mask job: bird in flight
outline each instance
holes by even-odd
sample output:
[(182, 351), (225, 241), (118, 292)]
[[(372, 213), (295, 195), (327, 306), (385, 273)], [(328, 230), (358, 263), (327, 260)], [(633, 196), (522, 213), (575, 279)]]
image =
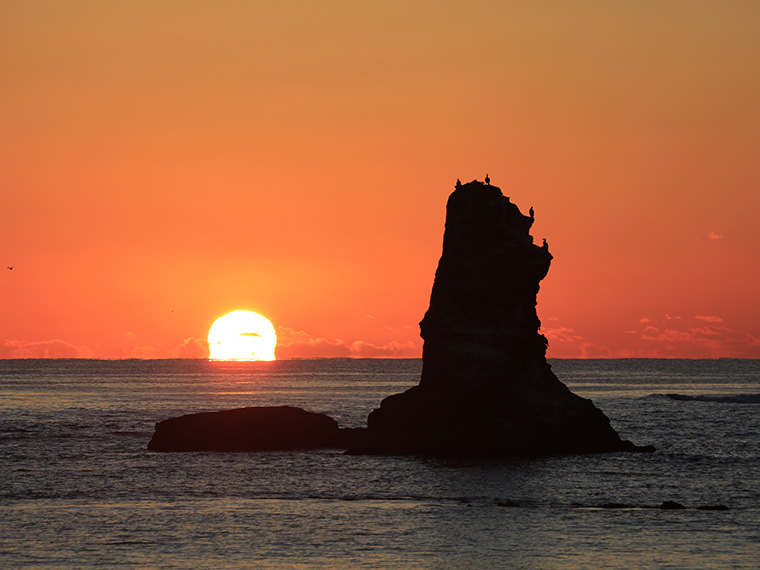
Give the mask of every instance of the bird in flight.
[(13, 270), (14, 268), (14, 266), (8, 266), (7, 269), (9, 270)]

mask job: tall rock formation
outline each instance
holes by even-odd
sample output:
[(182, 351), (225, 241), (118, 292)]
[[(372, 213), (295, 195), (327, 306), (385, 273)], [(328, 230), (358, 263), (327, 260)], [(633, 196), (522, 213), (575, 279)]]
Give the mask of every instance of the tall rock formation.
[(503, 457), (628, 450), (647, 450), (620, 439), (604, 414), (589, 400), (577, 396), (556, 378), (545, 358), (547, 339), (539, 333), (540, 323), (535, 309), (539, 283), (547, 274), (552, 258), (547, 245), (534, 245), (530, 232), (534, 217), (524, 215), (497, 187), (475, 181), (458, 186), (448, 199), (443, 251), (434, 281), (429, 308), (420, 324), (424, 341), (422, 377), (418, 386), (387, 398), (369, 415), (367, 436), (349, 452), (380, 454), (421, 454), (443, 456)]

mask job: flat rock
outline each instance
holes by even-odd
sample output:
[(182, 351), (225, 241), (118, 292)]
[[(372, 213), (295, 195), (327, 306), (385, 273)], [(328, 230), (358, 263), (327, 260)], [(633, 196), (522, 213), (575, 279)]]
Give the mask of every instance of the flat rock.
[(297, 407), (282, 406), (278, 407), (248, 407), (228, 410), (190, 414), (161, 421), (156, 425), (154, 434), (147, 448), (155, 451), (239, 451), (329, 448), (347, 448), (360, 436), (362, 430), (340, 429), (336, 421), (325, 414), (309, 412)]

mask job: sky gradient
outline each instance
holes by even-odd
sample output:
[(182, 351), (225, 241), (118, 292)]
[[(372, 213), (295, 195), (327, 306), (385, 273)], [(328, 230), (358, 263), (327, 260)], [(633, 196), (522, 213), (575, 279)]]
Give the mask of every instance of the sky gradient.
[(208, 356), (206, 335), (215, 318), (235, 309), (255, 310), (271, 320), (279, 334), (278, 358), (337, 356), (421, 356), (418, 324), (426, 309), (441, 248), (446, 200), (456, 181), (489, 178), (525, 212), (535, 207), (534, 238), (547, 238), (555, 258), (538, 296), (538, 312), (552, 357), (760, 357), (760, 223), (760, 3), (754, 1), (520, 2), (455, 1), (318, 2), (5, 1), (0, 4), (0, 187), (3, 207), (0, 294), (0, 358), (33, 357), (151, 358)]

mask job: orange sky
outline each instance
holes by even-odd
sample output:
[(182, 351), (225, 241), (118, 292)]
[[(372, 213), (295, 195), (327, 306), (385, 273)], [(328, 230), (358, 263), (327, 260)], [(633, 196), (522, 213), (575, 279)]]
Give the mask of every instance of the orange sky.
[(2, 195), (0, 306), (0, 357), (205, 357), (207, 329), (216, 318), (233, 309), (252, 309), (270, 318), (280, 335), (277, 357), (421, 355), (418, 323), (425, 312), (441, 247), (446, 200), (455, 181), (489, 177), (524, 210), (536, 208), (535, 238), (547, 237), (555, 260), (540, 290), (538, 310), (552, 357), (611, 356), (760, 357), (760, 196), (760, 1), (453, 1), (317, 2), (4, 0), (0, 5), (0, 188)]

